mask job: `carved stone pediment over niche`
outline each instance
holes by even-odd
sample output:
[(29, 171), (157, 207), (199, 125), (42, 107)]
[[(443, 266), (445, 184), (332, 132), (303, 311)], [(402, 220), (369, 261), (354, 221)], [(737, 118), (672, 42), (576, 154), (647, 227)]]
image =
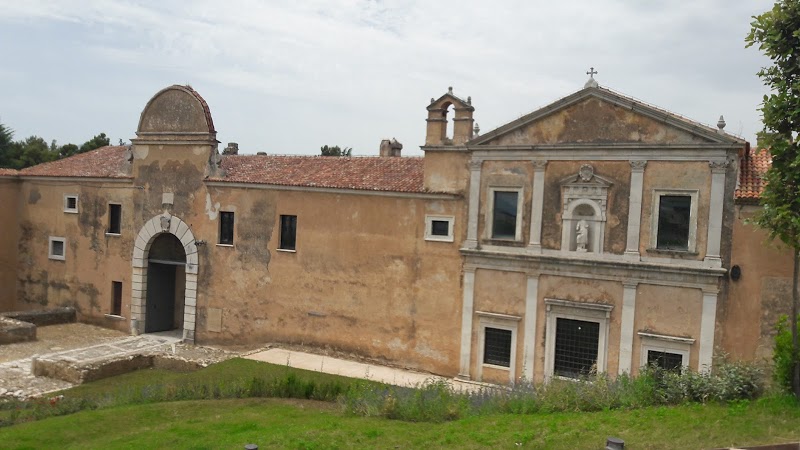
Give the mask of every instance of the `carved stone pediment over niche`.
[(583, 164), (577, 174), (569, 176), (561, 181), (562, 195), (562, 241), (561, 250), (565, 252), (581, 252), (602, 253), (606, 218), (608, 191), (613, 183), (609, 180), (595, 173), (593, 165)]

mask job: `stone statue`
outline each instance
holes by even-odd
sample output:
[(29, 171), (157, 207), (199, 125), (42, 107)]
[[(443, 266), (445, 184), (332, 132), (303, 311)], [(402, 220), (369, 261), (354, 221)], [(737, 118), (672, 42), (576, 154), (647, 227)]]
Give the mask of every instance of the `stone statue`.
[(577, 246), (576, 251), (581, 252), (587, 252), (588, 236), (588, 225), (587, 221), (582, 219), (577, 223), (576, 228), (576, 242)]

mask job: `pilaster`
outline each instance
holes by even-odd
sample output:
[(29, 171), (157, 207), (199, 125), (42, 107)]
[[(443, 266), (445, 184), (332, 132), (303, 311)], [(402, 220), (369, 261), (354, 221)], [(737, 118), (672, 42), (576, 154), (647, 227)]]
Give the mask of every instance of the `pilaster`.
[(460, 357), (460, 366), (458, 378), (468, 380), (470, 379), (470, 369), (473, 321), (474, 297), (474, 286), (475, 268), (469, 267), (464, 267), (463, 286), (462, 319)]
[(621, 314), (621, 326), (619, 352), (619, 374), (630, 373), (633, 362), (633, 355), (632, 351), (633, 347), (634, 327), (635, 310), (637, 282), (625, 282), (623, 285), (623, 302)]
[(532, 202), (530, 229), (530, 239), (528, 249), (536, 253), (541, 253), (541, 237), (543, 210), (544, 194), (545, 171), (548, 161), (544, 160), (533, 161), (534, 169), (533, 181)]
[(478, 247), (478, 220), (480, 193), (481, 171), (482, 161), (473, 159), (469, 162), (470, 176), (468, 212), (467, 237), (463, 247), (470, 249), (474, 249)]
[(627, 236), (627, 241), (625, 253), (626, 258), (638, 261), (640, 258), (639, 248), (643, 189), (643, 175), (647, 162), (643, 160), (630, 161), (631, 169), (631, 177), (629, 199), (629, 210)]
[(703, 300), (701, 318), (701, 326), (700, 333), (698, 370), (706, 372), (711, 370), (713, 359), (716, 318), (718, 290), (714, 289), (703, 289)]
[(713, 161), (709, 162), (712, 176), (711, 183), (710, 206), (708, 226), (707, 245), (706, 255), (704, 259), (710, 266), (717, 267), (721, 266), (720, 248), (723, 210), (724, 202), (724, 189), (726, 172), (730, 163), (726, 160), (721, 162), (717, 161)]
[(527, 281), (524, 325), (524, 338), (523, 357), (522, 378), (532, 383), (535, 372), (536, 324), (537, 318), (538, 296), (538, 288), (539, 274), (533, 274), (528, 276)]

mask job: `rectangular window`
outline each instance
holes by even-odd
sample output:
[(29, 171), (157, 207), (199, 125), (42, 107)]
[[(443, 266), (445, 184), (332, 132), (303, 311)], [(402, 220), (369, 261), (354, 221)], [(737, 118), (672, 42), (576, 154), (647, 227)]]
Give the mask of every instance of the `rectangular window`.
[(296, 238), (297, 216), (293, 215), (280, 215), (280, 249), (285, 250), (296, 250)]
[(78, 195), (64, 195), (64, 212), (73, 213), (78, 213)]
[(218, 243), (225, 245), (233, 245), (234, 241), (234, 212), (220, 212), (219, 240)]
[(595, 322), (562, 318), (557, 318), (554, 359), (554, 375), (563, 377), (576, 378), (598, 372), (597, 364), (600, 324)]
[(492, 210), (491, 215), (491, 238), (496, 239), (503, 239), (518, 240), (521, 238), (520, 229), (519, 202), (521, 198), (521, 191), (497, 190), (491, 189)]
[(48, 245), (49, 247), (49, 258), (56, 260), (65, 260), (65, 255), (66, 239), (61, 237), (50, 237)]
[(692, 200), (691, 196), (685, 195), (661, 195), (659, 199), (658, 214), (658, 228), (656, 248), (670, 250), (681, 250), (685, 251), (689, 250), (689, 241), (691, 222), (691, 212)]
[(453, 242), (453, 227), (454, 217), (452, 216), (425, 215), (425, 239), (431, 241)]
[(121, 204), (109, 204), (109, 215), (108, 234), (121, 234)]
[(672, 371), (681, 372), (683, 365), (683, 355), (666, 351), (648, 350), (647, 355), (647, 366), (655, 366), (668, 371)]
[(483, 363), (505, 367), (510, 367), (511, 362), (512, 330), (485, 327), (485, 331), (484, 350)]
[(112, 303), (111, 314), (114, 315), (121, 316), (122, 306), (122, 282), (116, 281), (112, 281)]

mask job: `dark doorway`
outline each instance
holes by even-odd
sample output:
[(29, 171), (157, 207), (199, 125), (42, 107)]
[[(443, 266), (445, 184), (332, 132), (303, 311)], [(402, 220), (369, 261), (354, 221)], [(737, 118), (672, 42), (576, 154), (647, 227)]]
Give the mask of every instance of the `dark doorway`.
[(147, 333), (171, 330), (182, 327), (183, 304), (185, 285), (185, 253), (182, 243), (173, 234), (165, 233), (155, 238), (148, 255), (147, 287), (145, 331)]

